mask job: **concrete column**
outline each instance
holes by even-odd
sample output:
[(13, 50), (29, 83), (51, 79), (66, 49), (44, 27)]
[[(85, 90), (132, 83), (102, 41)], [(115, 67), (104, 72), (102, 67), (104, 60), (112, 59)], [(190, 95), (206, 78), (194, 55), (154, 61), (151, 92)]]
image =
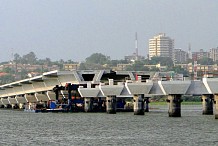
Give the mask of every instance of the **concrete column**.
[(209, 95), (202, 95), (202, 99), (203, 113), (202, 111), (203, 115), (213, 115), (213, 95), (207, 94)]
[(181, 96), (180, 94), (177, 94), (173, 95), (168, 95), (168, 99), (167, 100), (169, 108), (168, 113), (170, 118), (171, 117), (181, 117), (181, 105), (182, 99), (181, 101)]
[(103, 102), (100, 96), (98, 99), (98, 111), (101, 112), (103, 111), (102, 106)]
[(17, 108), (15, 106), (15, 104), (11, 104), (12, 109), (13, 109)]
[(214, 94), (214, 98), (215, 110), (215, 119), (218, 119), (218, 94), (216, 94), (215, 96)]
[(117, 104), (116, 100), (116, 96), (110, 96), (106, 97), (106, 109), (107, 113), (112, 114), (116, 114), (116, 105), (117, 107), (116, 103)]
[(133, 99), (134, 103), (133, 102), (134, 106), (134, 115), (144, 115), (144, 94), (140, 94), (142, 95), (133, 95)]
[(84, 111), (87, 112), (92, 112), (93, 110), (93, 98), (89, 98), (85, 97), (84, 100)]
[(149, 112), (149, 105), (150, 101), (149, 103), (149, 97), (145, 97), (145, 112)]
[(19, 109), (23, 109), (24, 108), (24, 104), (23, 103), (19, 103)]

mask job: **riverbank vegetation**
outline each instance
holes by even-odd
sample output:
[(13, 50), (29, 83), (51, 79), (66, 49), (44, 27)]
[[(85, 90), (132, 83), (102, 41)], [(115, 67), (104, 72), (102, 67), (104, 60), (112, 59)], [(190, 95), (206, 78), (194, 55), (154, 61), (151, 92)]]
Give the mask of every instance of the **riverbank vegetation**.
[[(186, 69), (179, 66), (175, 66), (171, 58), (167, 57), (153, 57), (150, 59), (143, 57), (139, 60), (135, 60), (133, 55), (133, 59), (126, 57), (123, 59), (111, 59), (111, 57), (100, 53), (93, 53), (83, 61), (80, 62), (69, 59), (70, 60), (65, 60), (61, 59), (56, 61), (52, 61), (51, 59), (47, 57), (44, 59), (39, 59), (33, 51), (29, 53), (22, 56), (17, 53), (13, 54), (13, 59), (9, 61), (0, 63), (0, 84), (5, 84), (19, 80), (24, 79), (29, 77), (29, 75), (34, 76), (41, 74), (48, 71), (55, 70), (61, 70), (59, 71), (67, 70), (63, 65), (74, 65), (75, 68), (70, 69), (83, 70), (112, 70), (135, 71), (148, 71), (149, 73), (162, 72), (172, 72), (172, 76), (175, 74), (183, 74), (183, 76), (192, 78), (193, 74), (188, 72)], [(216, 63), (214, 62), (208, 61), (208, 57), (197, 61), (203, 65), (207, 62), (211, 64)], [(197, 74), (201, 77), (204, 73), (200, 70)], [(193, 60), (188, 60), (185, 64), (192, 63), (193, 65)]]
[[(202, 104), (201, 101), (201, 96), (195, 96), (187, 95), (183, 95), (181, 98), (183, 102), (180, 104), (185, 105), (197, 105)], [(150, 98), (150, 105), (167, 105), (166, 98), (167, 100), (167, 96), (154, 96)]]

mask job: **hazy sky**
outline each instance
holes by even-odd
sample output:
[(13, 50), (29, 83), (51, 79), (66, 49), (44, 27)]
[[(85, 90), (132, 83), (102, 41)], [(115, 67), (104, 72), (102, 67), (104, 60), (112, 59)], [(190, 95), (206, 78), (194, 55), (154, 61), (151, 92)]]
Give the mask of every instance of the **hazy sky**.
[(135, 50), (135, 32), (138, 32), (138, 46), (140, 55), (146, 56), (148, 52), (148, 40), (159, 33), (164, 32), (168, 36), (175, 40), (175, 48), (180, 48), (187, 51), (188, 47), (188, 43), (191, 43), (192, 51), (197, 51), (201, 49), (207, 50), (218, 46), (218, 0), (0, 0), (0, 62), (5, 61), (9, 61), (12, 57), (12, 53), (17, 53), (22, 56), (33, 51), (39, 59), (44, 59), (47, 57), (54, 61), (62, 59), (67, 60), (82, 61), (94, 53), (101, 53), (109, 56), (113, 59), (123, 59), (125, 55), (131, 55)]

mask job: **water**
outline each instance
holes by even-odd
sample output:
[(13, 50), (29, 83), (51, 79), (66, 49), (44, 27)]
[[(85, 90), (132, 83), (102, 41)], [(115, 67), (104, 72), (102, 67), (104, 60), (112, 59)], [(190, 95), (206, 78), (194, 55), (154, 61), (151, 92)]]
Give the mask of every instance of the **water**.
[(35, 146), (44, 145), (60, 146), (76, 145), (74, 146), (83, 145), (85, 146), (90, 145), (129, 145), (133, 146), (144, 145), (158, 146), (171, 145), (181, 146), (188, 145), (193, 146), (195, 145), (210, 146), (218, 145), (218, 120), (215, 120), (214, 115), (202, 115), (201, 106), (182, 106), (182, 117), (178, 118), (168, 117), (167, 107), (163, 106), (153, 106), (153, 109), (148, 113), (143, 116), (137, 116), (132, 113), (118, 113), (114, 115), (103, 113), (29, 113), (21, 111), (4, 110), (0, 110), (0, 128), (1, 132), (0, 139), (0, 145), (23, 146)]

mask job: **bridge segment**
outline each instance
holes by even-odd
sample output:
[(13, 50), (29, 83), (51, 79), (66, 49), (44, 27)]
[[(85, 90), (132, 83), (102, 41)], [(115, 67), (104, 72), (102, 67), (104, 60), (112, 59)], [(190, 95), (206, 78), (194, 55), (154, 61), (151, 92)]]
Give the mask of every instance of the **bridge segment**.
[[(142, 102), (143, 96), (163, 95), (167, 96), (167, 100), (169, 108), (168, 112), (170, 117), (180, 117), (181, 115), (181, 106), (182, 98), (181, 100), (182, 95), (201, 95), (202, 97), (203, 103), (202, 101), (203, 107), (203, 114), (211, 114), (211, 110), (213, 110), (213, 99), (215, 100), (216, 108), (215, 116), (217, 117), (217, 112), (218, 94), (218, 79), (215, 79), (205, 78), (201, 81), (200, 80), (192, 81), (162, 81), (154, 82), (150, 81), (144, 82), (130, 82), (126, 81), (125, 86), (115, 85), (111, 86), (109, 85), (105, 87), (101, 87), (108, 89), (106, 90), (101, 90), (98, 86), (95, 88), (80, 88), (79, 90), (82, 97), (88, 96), (88, 94), (95, 90), (96, 92), (94, 96), (105, 95), (103, 96), (112, 95), (110, 96), (115, 95), (115, 90), (120, 90), (116, 94), (117, 97), (122, 96), (126, 96), (133, 97), (134, 99), (134, 113), (137, 114), (137, 112), (141, 114), (144, 114), (140, 110), (143, 106)], [(129, 94), (123, 94), (124, 89), (129, 92), (127, 93)], [(117, 95), (119, 93), (121, 95)], [(122, 93), (121, 91), (122, 88)]]
[[(159, 95), (163, 95), (167, 96), (169, 108), (169, 116), (181, 116), (181, 95), (202, 95), (203, 105), (203, 114), (209, 114), (213, 113), (213, 100), (215, 104), (215, 117), (218, 118), (218, 79), (212, 78), (204, 78), (200, 81), (163, 81), (153, 82), (148, 80), (145, 82), (140, 81), (136, 81), (136, 79), (127, 80), (126, 82), (113, 82), (116, 80), (110, 80), (106, 82), (105, 77), (112, 77), (117, 75), (106, 71), (95, 72), (97, 71), (90, 71), (83, 73), (75, 71), (66, 72), (56, 71), (51, 71), (53, 72), (44, 73), (40, 76), (35, 77), (3, 85), (0, 86), (0, 105), (8, 106), (9, 105), (14, 106), (15, 104), (20, 105), (26, 104), (28, 102), (38, 102), (43, 101), (56, 100), (55, 94), (52, 90), (56, 85), (63, 86), (67, 83), (77, 84), (85, 86), (78, 89), (81, 96), (85, 98), (85, 107), (86, 111), (91, 110), (91, 106), (87, 103), (91, 103), (91, 99), (96, 97), (101, 98), (106, 98), (107, 113), (116, 113), (116, 108), (114, 107), (117, 98), (122, 97), (127, 97), (134, 98), (134, 114), (144, 114), (142, 110), (144, 105), (143, 99), (147, 96)], [(126, 78), (134, 78), (133, 74), (129, 74), (126, 76), (118, 74), (119, 75)], [(101, 83), (103, 80), (105, 83)], [(64, 95), (62, 92), (62, 98)], [(94, 88), (92, 87), (94, 84)]]
[[(56, 100), (55, 94), (52, 90), (56, 85), (61, 86), (65, 86), (66, 83), (69, 83), (82, 85), (86, 86), (87, 83), (90, 83), (95, 86), (95, 85), (99, 85), (102, 81), (105, 82), (107, 81), (104, 79), (113, 78), (114, 78), (115, 82), (119, 81), (123, 81), (127, 78), (128, 79), (135, 80), (135, 73), (133, 72), (119, 71), (103, 70), (97, 71), (99, 70), (88, 70), (84, 71), (53, 71), (45, 73), (39, 76), (34, 77), (18, 81), (3, 85), (0, 86), (0, 106), (4, 106), (6, 107), (17, 104), (21, 107), (25, 104), (29, 103), (30, 102), (36, 102), (52, 100)], [(150, 77), (148, 73), (137, 73), (146, 77)], [(64, 98), (64, 93), (62, 90), (60, 98)]]

